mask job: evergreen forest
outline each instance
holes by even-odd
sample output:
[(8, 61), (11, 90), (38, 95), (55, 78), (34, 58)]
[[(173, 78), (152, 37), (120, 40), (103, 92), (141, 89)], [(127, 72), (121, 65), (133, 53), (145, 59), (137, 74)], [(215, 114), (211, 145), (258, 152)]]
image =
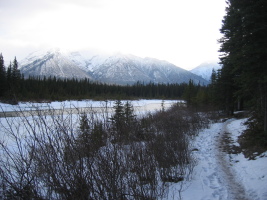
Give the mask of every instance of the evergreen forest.
[(8, 67), (5, 67), (2, 54), (0, 54), (1, 69), (0, 82), (1, 82), (0, 89), (0, 99), (4, 102), (16, 104), (20, 101), (33, 101), (46, 102), (58, 100), (70, 100), (93, 99), (97, 100), (116, 99), (134, 99), (145, 98), (150, 99), (154, 98), (161, 99), (179, 99), (186, 98), (189, 102), (193, 102), (197, 95), (200, 102), (208, 101), (208, 95), (203, 93), (208, 88), (199, 84), (194, 84), (192, 80), (188, 83), (174, 84), (151, 83), (147, 84), (138, 82), (133, 85), (118, 85), (95, 82), (86, 78), (84, 79), (62, 79), (54, 77), (30, 77), (26, 79), (20, 72), (18, 68), (18, 63), (16, 58), (10, 63)]

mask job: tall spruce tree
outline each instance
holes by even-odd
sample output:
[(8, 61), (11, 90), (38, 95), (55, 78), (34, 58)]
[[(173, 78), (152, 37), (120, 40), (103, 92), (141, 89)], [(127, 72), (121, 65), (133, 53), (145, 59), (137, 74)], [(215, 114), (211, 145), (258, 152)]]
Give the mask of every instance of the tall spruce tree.
[(11, 61), (7, 68), (7, 72), (6, 76), (7, 80), (7, 83), (10, 85), (11, 80), (12, 76), (12, 66)]
[(210, 102), (211, 102), (213, 106), (218, 105), (217, 90), (218, 90), (217, 85), (217, 77), (218, 79), (217, 73), (213, 68), (212, 70), (211, 79), (210, 77), (211, 82), (208, 87), (209, 89), (209, 94)]
[(242, 16), (239, 7), (239, 0), (230, 0), (227, 2), (228, 6), (226, 9), (226, 15), (223, 20), (223, 24), (220, 30), (223, 36), (219, 41), (221, 44), (220, 52), (223, 53), (220, 59), (223, 66), (221, 70), (220, 75), (218, 80), (220, 87), (219, 91), (225, 95), (221, 96), (221, 104), (229, 114), (233, 114), (234, 105), (235, 101), (234, 94), (237, 91), (233, 89), (236, 87), (234, 80), (240, 72), (236, 69), (242, 64), (240, 63), (242, 55), (241, 48), (242, 50), (242, 44), (243, 36), (241, 24), (242, 20)]
[(258, 124), (261, 124), (263, 130), (267, 133), (267, 51), (267, 0), (227, 0), (228, 5), (221, 30), (220, 30), (223, 36), (219, 41), (221, 44), (220, 52), (223, 53), (220, 59), (223, 66), (221, 80), (223, 83), (221, 91), (229, 91), (226, 94), (228, 101), (225, 102), (229, 107), (240, 100), (242, 98), (253, 107), (254, 114), (256, 112), (255, 118)]
[(6, 86), (6, 70), (4, 64), (4, 59), (2, 55), (2, 52), (0, 55), (0, 97), (3, 97), (7, 89)]
[(19, 80), (21, 76), (20, 71), (18, 68), (18, 63), (16, 57), (15, 57), (12, 64), (12, 69), (11, 74), (13, 81), (18, 81)]

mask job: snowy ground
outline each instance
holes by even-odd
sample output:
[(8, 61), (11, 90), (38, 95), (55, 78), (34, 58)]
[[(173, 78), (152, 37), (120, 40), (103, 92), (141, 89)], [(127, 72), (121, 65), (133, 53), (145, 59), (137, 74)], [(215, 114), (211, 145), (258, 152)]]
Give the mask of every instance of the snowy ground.
[[(259, 200), (267, 200), (267, 152), (258, 157), (254, 160), (249, 160), (244, 157), (242, 153), (238, 154), (230, 154), (223, 152), (222, 141), (225, 132), (229, 132), (232, 140), (233, 140), (233, 144), (238, 145), (237, 138), (246, 127), (242, 124), (246, 119), (232, 119), (222, 123), (216, 123), (211, 125), (211, 127), (200, 132), (194, 143), (194, 153), (197, 160), (197, 165), (194, 170), (192, 180), (186, 183), (182, 186), (181, 197), (184, 200), (235, 200), (233, 199), (242, 200), (248, 199)], [(179, 190), (181, 189), (180, 185), (177, 184), (172, 186), (168, 200), (173, 199), (179, 199)]]

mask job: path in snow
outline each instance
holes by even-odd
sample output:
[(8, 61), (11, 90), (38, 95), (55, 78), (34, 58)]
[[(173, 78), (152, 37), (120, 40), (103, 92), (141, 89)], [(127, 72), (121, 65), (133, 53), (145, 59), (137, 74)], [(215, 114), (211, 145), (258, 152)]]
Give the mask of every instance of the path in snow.
[(227, 153), (222, 150), (225, 149), (225, 145), (227, 145), (224, 141), (225, 138), (229, 132), (227, 128), (227, 125), (233, 121), (235, 120), (233, 119), (229, 119), (231, 120), (228, 120), (224, 123), (219, 136), (217, 139), (216, 158), (220, 172), (221, 176), (221, 179), (226, 187), (228, 196), (227, 199), (236, 200), (247, 200), (247, 199), (244, 187), (240, 181), (238, 181), (231, 167), (231, 164), (227, 155)]
[[(228, 153), (223, 151), (224, 149), (222, 146), (224, 145), (223, 140), (225, 135), (227, 131), (227, 125), (233, 121), (233, 119), (227, 121), (223, 123), (217, 123), (211, 124), (211, 127), (200, 132), (195, 141), (194, 146), (197, 150), (194, 153), (198, 164), (196, 166), (194, 170), (193, 179), (189, 182), (189, 186), (182, 191), (182, 200), (193, 200), (191, 199), (204, 200), (247, 200), (245, 197), (245, 192), (244, 188), (237, 179), (234, 173), (232, 165), (230, 162)], [(168, 198), (168, 200), (173, 200), (174, 198)], [(179, 199), (178, 194), (175, 199)], [(174, 187), (172, 192), (175, 193)]]
[[(218, 164), (217, 154), (217, 150), (219, 142), (219, 137), (223, 127), (223, 123), (215, 123), (211, 124), (210, 128), (202, 130), (196, 138), (196, 140), (192, 146), (197, 150), (193, 152), (195, 159), (196, 157), (197, 164), (195, 167), (192, 179), (188, 184), (188, 187), (182, 191), (182, 200), (190, 200), (194, 199), (199, 200), (222, 200), (229, 199), (226, 184), (222, 176), (221, 168)], [(178, 195), (176, 195), (175, 198), (168, 198), (168, 200), (180, 199)], [(173, 188), (173, 194), (175, 191)]]
[[(170, 187), (170, 194), (165, 200), (175, 200), (179, 199), (186, 200), (190, 200), (194, 199), (199, 200), (246, 200), (250, 199), (257, 200), (267, 200), (267, 193), (266, 189), (267, 181), (267, 152), (253, 160), (249, 160), (240, 152), (239, 145), (237, 142), (238, 137), (246, 128), (243, 124), (244, 120), (237, 119), (231, 119), (225, 122), (212, 123), (209, 128), (201, 130), (195, 140), (192, 144), (193, 154), (197, 162), (190, 181), (183, 183), (186, 186), (181, 189), (178, 183)], [(179, 192), (181, 190), (181, 197), (180, 199)]]

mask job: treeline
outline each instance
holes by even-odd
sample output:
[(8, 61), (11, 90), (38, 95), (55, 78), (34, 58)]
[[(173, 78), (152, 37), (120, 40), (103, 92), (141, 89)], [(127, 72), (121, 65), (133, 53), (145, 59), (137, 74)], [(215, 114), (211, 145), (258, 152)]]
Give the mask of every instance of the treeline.
[[(0, 54), (0, 63), (1, 67), (0, 74), (0, 99), (6, 101), (15, 103), (19, 101), (47, 101), (73, 99), (123, 99), (146, 98), (167, 98), (169, 99), (186, 98), (190, 104), (199, 101), (203, 102), (208, 100), (206, 88), (208, 87), (195, 84), (191, 81), (189, 83), (173, 84), (150, 83), (146, 84), (139, 82), (133, 85), (119, 85), (96, 82), (86, 79), (65, 79), (53, 77), (30, 77), (26, 79), (20, 72), (18, 68), (18, 63), (16, 58), (11, 62), (7, 68), (4, 65), (4, 60), (2, 54)], [(203, 96), (207, 96), (204, 101)], [(200, 99), (200, 95), (202, 95), (202, 99)], [(202, 94), (199, 94), (200, 90)]]
[(40, 99), (38, 100), (46, 99), (53, 100), (76, 99), (104, 99), (143, 98), (174, 98), (181, 97), (186, 86), (186, 84), (162, 84), (148, 83), (150, 84), (137, 83), (133, 85), (119, 85), (102, 83), (98, 82), (94, 82), (88, 79), (62, 79), (53, 77), (43, 78), (39, 78), (31, 77), (22, 81), (21, 90), (21, 95), (23, 95), (23, 100)]

